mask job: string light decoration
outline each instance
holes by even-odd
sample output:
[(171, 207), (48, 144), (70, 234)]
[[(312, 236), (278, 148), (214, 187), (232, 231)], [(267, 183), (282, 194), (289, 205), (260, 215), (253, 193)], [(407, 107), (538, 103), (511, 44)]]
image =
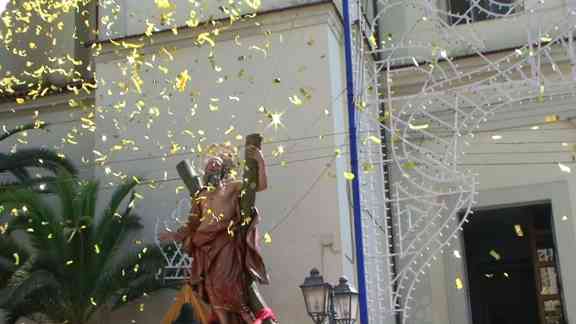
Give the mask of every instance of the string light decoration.
[(157, 217), (154, 232), (154, 236), (155, 244), (161, 248), (161, 252), (165, 260), (165, 265), (162, 274), (162, 280), (173, 280), (182, 281), (188, 279), (190, 275), (190, 271), (193, 260), (184, 249), (182, 242), (178, 241), (170, 240), (167, 247), (162, 245), (159, 238), (162, 233), (167, 231), (174, 232), (186, 224), (192, 205), (192, 200), (188, 197), (179, 200), (177, 206), (172, 212), (169, 217), (161, 216)]
[[(573, 43), (576, 15), (576, 1), (526, 1), (468, 0), (469, 6), (464, 13), (450, 12), (432, 0), (378, 0), (376, 10), (370, 1), (354, 1), (357, 11), (352, 26), (355, 98), (359, 137), (360, 182), (368, 310), (370, 323), (385, 323), (389, 317), (397, 317), (401, 323), (410, 323), (417, 309), (415, 290), (433, 261), (456, 239), (477, 200), (478, 177), (461, 166), (463, 147), (476, 129), (494, 115), (497, 110), (508, 106), (574, 96), (576, 87), (576, 49)], [(475, 13), (481, 13), (488, 20), (480, 25), (472, 23)], [(510, 36), (512, 46), (497, 43), (505, 34)]]

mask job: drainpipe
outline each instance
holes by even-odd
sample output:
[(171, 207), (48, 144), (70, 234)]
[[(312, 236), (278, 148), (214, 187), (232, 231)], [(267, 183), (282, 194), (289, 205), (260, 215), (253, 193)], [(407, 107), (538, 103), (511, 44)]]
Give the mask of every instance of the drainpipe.
[(350, 154), (351, 164), (351, 171), (355, 176), (352, 182), (353, 202), (354, 226), (356, 253), (356, 261), (358, 281), (360, 324), (369, 324), (368, 314), (366, 284), (366, 277), (364, 257), (362, 222), (362, 217), (360, 202), (360, 195), (357, 136), (353, 76), (352, 46), (351, 33), (351, 26), (349, 0), (343, 0), (343, 18), (344, 22), (346, 77), (347, 96), (349, 131)]

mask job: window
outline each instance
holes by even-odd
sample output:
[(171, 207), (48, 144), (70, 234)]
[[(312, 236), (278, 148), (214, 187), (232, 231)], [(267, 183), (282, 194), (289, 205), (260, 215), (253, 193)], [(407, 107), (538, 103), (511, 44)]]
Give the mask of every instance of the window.
[(523, 0), (448, 0), (448, 10), (451, 14), (448, 21), (452, 24), (460, 24), (488, 20), (497, 18), (500, 16), (513, 14), (523, 10)]

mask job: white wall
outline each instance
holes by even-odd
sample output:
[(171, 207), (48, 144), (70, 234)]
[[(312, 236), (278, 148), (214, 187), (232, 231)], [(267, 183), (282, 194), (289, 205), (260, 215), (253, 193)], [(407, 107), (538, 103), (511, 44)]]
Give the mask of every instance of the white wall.
[[(308, 321), (299, 287), (311, 268), (318, 267), (326, 279), (334, 283), (341, 274), (354, 278), (353, 254), (350, 233), (348, 206), (346, 182), (342, 175), (348, 168), (346, 161), (346, 147), (342, 147), (342, 156), (331, 162), (335, 149), (346, 142), (346, 117), (342, 93), (343, 73), (340, 44), (341, 37), (333, 5), (327, 4), (263, 15), (257, 18), (262, 27), (254, 28), (254, 22), (238, 24), (222, 34), (214, 50), (216, 64), (222, 68), (217, 73), (208, 59), (209, 47), (194, 47), (190, 41), (200, 30), (173, 35), (160, 35), (153, 45), (142, 49), (142, 60), (150, 61), (157, 55), (153, 67), (163, 65), (170, 71), (165, 75), (156, 69), (143, 66), (141, 76), (144, 81), (142, 95), (136, 94), (133, 89), (123, 96), (119, 94), (118, 81), (131, 82), (130, 70), (124, 77), (119, 67), (126, 64), (111, 51), (99, 57), (96, 63), (98, 78), (107, 82), (97, 90), (96, 103), (99, 108), (95, 150), (106, 152), (121, 139), (136, 140), (137, 152), (131, 144), (125, 150), (109, 155), (111, 171), (143, 176), (150, 179), (177, 179), (174, 165), (186, 157), (194, 159), (195, 155), (191, 153), (163, 159), (158, 157), (169, 152), (171, 141), (188, 146), (185, 150), (210, 143), (229, 140), (238, 145), (243, 144), (234, 137), (260, 131), (265, 137), (264, 151), (269, 164), (269, 189), (257, 197), (263, 218), (260, 228), (264, 232), (278, 225), (272, 233), (272, 244), (263, 247), (263, 253), (272, 278), (272, 285), (261, 289), (283, 323), (304, 323)], [(182, 184), (178, 180), (161, 183), (155, 188), (139, 187), (144, 198), (138, 207), (146, 225), (144, 239), (151, 239), (153, 225), (157, 217), (167, 217), (184, 193), (176, 194), (176, 188)], [(140, 313), (129, 307), (116, 315), (115, 321), (134, 319), (139, 323), (157, 323), (171, 302), (168, 295), (149, 302), (156, 311)], [(263, 114), (257, 111), (260, 105), (277, 112), (284, 112), (282, 119), (284, 126), (275, 131)], [(168, 83), (187, 68), (192, 79), (185, 92), (179, 93)], [(312, 95), (301, 107), (294, 106), (288, 98), (296, 94), (302, 99), (301, 87)], [(147, 103), (141, 114), (130, 121), (129, 116), (140, 98)], [(148, 112), (151, 107), (159, 107), (160, 115), (154, 118), (154, 124), (147, 128)], [(174, 61), (159, 53), (163, 47), (174, 47)], [(96, 173), (107, 181), (118, 182), (117, 176), (106, 176), (104, 169), (99, 169)], [(277, 159), (270, 155), (280, 144), (287, 151)], [(270, 48), (268, 56), (251, 46), (263, 48), (268, 40)], [(161, 99), (159, 94), (165, 86), (170, 100)], [(209, 106), (217, 98), (219, 111), (210, 111)], [(116, 110), (113, 106), (125, 100), (127, 107)], [(234, 42), (235, 33), (240, 35), (241, 46)], [(224, 134), (232, 124), (236, 128), (231, 134)], [(199, 94), (195, 103), (190, 95), (192, 91)], [(279, 164), (284, 160), (288, 161), (286, 168)], [(271, 36), (265, 36), (265, 30), (271, 30)], [(273, 82), (275, 78), (281, 79), (279, 85)], [(195, 137), (186, 134), (186, 130), (193, 132)]]

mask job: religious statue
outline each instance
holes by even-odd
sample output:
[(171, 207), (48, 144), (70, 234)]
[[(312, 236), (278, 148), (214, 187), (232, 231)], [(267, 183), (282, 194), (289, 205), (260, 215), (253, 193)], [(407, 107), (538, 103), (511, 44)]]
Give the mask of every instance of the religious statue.
[[(255, 193), (267, 189), (267, 179), (265, 162), (260, 147), (262, 138), (257, 134), (247, 136), (247, 143), (245, 153), (244, 173), (241, 181), (235, 180), (234, 173), (234, 150), (224, 145), (214, 145), (209, 148), (204, 168), (203, 183), (199, 188), (189, 190), (193, 191), (192, 209), (187, 224), (176, 232), (168, 232), (161, 235), (162, 240), (176, 240), (182, 242), (187, 252), (193, 259), (191, 274), (186, 286), (192, 287), (193, 293), (200, 301), (187, 302), (193, 305), (201, 303), (208, 305), (213, 319), (207, 320), (208, 323), (231, 324), (275, 323), (276, 319), (272, 311), (266, 305), (258, 292), (256, 283), (268, 284), (268, 277), (264, 263), (257, 246), (257, 233), (258, 213), (254, 206)], [(194, 307), (200, 322), (205, 322), (206, 307)]]

